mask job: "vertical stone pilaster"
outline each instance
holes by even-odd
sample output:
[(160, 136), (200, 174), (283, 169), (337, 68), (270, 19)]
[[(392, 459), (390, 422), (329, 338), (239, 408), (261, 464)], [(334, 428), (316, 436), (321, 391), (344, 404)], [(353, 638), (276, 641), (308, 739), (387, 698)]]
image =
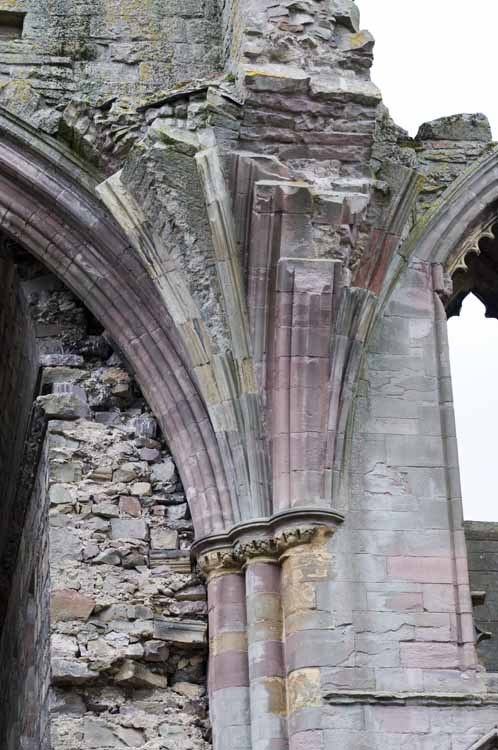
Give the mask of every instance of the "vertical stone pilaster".
[(230, 549), (206, 553), (199, 561), (199, 565), (207, 580), (210, 642), (209, 681), (209, 692), (213, 732), (213, 742), (214, 750), (251, 750), (250, 713), (250, 701), (247, 632), (247, 620), (245, 586), (243, 571)]

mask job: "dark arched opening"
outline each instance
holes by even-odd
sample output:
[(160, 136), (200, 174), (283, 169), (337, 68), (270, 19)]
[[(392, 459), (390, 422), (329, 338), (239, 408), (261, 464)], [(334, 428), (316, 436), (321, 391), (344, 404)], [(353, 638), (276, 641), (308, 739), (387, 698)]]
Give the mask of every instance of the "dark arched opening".
[[(14, 314), (0, 296), (0, 317), (9, 336), (5, 350), (19, 352), (10, 369), (0, 359), (0, 404), (12, 397), (12, 389), (5, 390), (6, 381), (15, 388), (27, 357), (22, 342), (26, 337), (37, 360), (29, 360), (29, 390), (24, 389), (22, 403), (27, 423), (29, 411), (41, 418), (47, 430), (32, 434), (35, 425), (19, 424), (13, 410), (6, 437), (26, 447), (19, 459), (12, 450), (10, 460), (2, 462), (2, 481), (12, 488), (12, 497), (2, 496), (3, 525), (0, 541), (0, 681), (4, 688), (0, 710), (0, 746), (9, 750), (20, 747), (41, 750), (57, 746), (69, 717), (85, 716), (82, 730), (92, 736), (146, 743), (142, 729), (129, 730), (113, 720), (117, 704), (121, 710), (136, 699), (134, 690), (155, 689), (159, 706), (173, 700), (167, 686), (178, 685), (200, 698), (204, 693), (206, 605), (200, 580), (190, 574), (190, 547), (195, 536), (186, 497), (167, 444), (125, 357), (108, 333), (78, 297), (46, 265), (10, 239), (1, 243), (4, 265), (10, 269), (10, 286), (18, 304)], [(107, 690), (112, 699), (100, 700)]]

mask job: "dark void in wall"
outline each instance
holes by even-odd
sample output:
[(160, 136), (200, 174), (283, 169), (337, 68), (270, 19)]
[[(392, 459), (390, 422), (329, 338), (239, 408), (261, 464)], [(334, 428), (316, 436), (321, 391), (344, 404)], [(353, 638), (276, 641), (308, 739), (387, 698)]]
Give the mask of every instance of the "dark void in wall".
[(481, 634), (489, 634), (490, 637), (480, 639), (478, 650), (481, 662), (489, 672), (498, 672), (498, 523), (486, 522), (465, 522), (465, 533), (469, 563), (470, 584), (473, 592), (485, 594), (484, 603), (479, 603), (474, 608), (475, 623)]
[(25, 18), (26, 14), (25, 13), (6, 11), (0, 11), (0, 41), (19, 39), (22, 37)]
[[(18, 481), (37, 380), (39, 365), (38, 352), (33, 326), (23, 294), (20, 288), (16, 268), (3, 245), (0, 249), (0, 560), (3, 559), (8, 539), (11, 515), (17, 490)], [(0, 567), (0, 628), (5, 599), (8, 595), (9, 581), (4, 579), (4, 572)]]

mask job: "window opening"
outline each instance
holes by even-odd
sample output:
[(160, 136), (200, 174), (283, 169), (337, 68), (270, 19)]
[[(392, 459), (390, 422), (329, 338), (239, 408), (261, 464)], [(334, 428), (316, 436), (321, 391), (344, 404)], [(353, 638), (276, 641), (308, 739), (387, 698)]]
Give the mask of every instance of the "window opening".
[(23, 38), (22, 37), (26, 13), (7, 11), (0, 11), (0, 41), (6, 41)]
[(466, 268), (460, 268), (453, 274), (453, 292), (447, 304), (449, 344), (462, 493), (465, 518), (474, 521), (498, 521), (498, 495), (496, 491), (496, 435), (498, 420), (498, 243), (495, 236), (485, 237), (479, 242), (479, 252), (472, 252), (465, 257)]
[(478, 298), (471, 293), (463, 302), (460, 316), (449, 321), (449, 336), (451, 368), (464, 514), (471, 521), (498, 521), (498, 499), (496, 489), (496, 428), (498, 421), (498, 321), (485, 319), (485, 308)]

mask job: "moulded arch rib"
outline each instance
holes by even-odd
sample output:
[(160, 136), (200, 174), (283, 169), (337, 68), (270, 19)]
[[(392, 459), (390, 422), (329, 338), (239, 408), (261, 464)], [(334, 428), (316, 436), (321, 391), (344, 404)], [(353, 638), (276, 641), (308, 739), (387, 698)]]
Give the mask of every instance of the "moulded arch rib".
[(484, 737), (479, 740), (470, 747), (469, 750), (496, 750), (498, 747), (498, 728), (495, 728)]
[(70, 152), (0, 108), (0, 230), (23, 245), (64, 281), (82, 300), (107, 329), (130, 362), (147, 399), (159, 420), (177, 463), (189, 500), (196, 533), (202, 535), (222, 530), (233, 523), (230, 500), (216, 437), (168, 312), (140, 260), (123, 233), (97, 197), (95, 190), (100, 176), (85, 169)]
[(413, 255), (419, 260), (446, 265), (449, 260), (455, 255), (468, 237), (490, 218), (498, 203), (498, 146), (478, 160), (455, 181), (415, 227), (406, 241), (400, 249), (399, 254), (405, 262)]

